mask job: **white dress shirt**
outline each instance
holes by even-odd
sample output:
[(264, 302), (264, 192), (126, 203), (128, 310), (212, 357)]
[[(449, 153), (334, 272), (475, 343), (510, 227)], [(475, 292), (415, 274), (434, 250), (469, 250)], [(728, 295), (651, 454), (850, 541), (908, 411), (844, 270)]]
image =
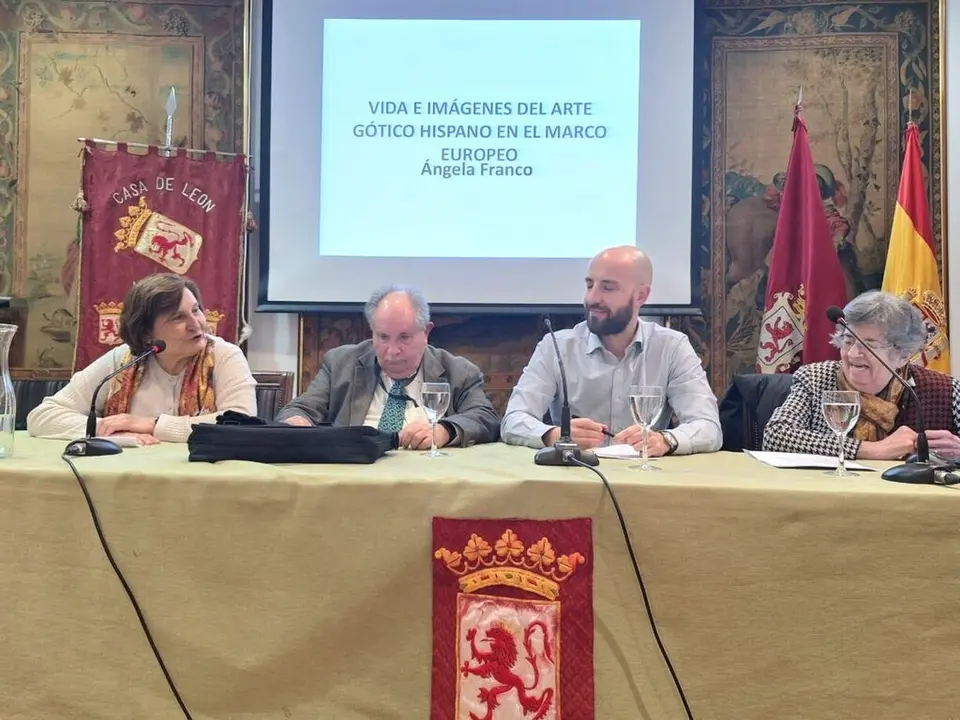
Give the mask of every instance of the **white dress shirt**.
[[(710, 387), (700, 361), (685, 334), (640, 319), (634, 340), (621, 360), (603, 347), (601, 340), (582, 322), (571, 329), (555, 332), (568, 379), (571, 415), (591, 419), (605, 425), (614, 434), (634, 424), (628, 391), (632, 383), (665, 387), (665, 406), (654, 428), (665, 429), (675, 413), (679, 424), (670, 430), (677, 441), (676, 455), (718, 451), (723, 443), (717, 401)], [(559, 422), (562, 400), (560, 376), (556, 352), (548, 334), (540, 341), (511, 395), (501, 426), (502, 439), (508, 443), (538, 448), (543, 446), (542, 436)], [(541, 420), (549, 410), (553, 426)]]

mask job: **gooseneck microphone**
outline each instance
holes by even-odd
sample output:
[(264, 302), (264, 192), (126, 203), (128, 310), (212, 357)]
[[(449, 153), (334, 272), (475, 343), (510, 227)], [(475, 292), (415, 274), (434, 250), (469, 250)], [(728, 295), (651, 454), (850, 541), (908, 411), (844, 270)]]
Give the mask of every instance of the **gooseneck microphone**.
[(827, 319), (841, 326), (861, 344), (884, 368), (888, 370), (910, 395), (917, 409), (917, 460), (892, 467), (882, 474), (883, 479), (897, 482), (915, 484), (931, 484), (935, 482), (934, 468), (929, 462), (929, 449), (924, 415), (920, 400), (913, 386), (905, 380), (868, 344), (861, 339), (846, 322), (843, 311), (834, 305), (826, 310)]
[(569, 404), (569, 394), (565, 370), (558, 343), (549, 317), (544, 317), (544, 324), (548, 331), (556, 351), (561, 380), (562, 402), (560, 425), (560, 436), (553, 446), (545, 447), (538, 450), (535, 456), (535, 464), (550, 466), (564, 466), (583, 465), (595, 466), (600, 464), (596, 454), (588, 450), (583, 450), (571, 439), (571, 414)]
[(135, 357), (102, 379), (97, 386), (92, 398), (87, 420), (85, 438), (70, 443), (65, 451), (65, 455), (80, 456), (96, 456), (117, 454), (122, 452), (122, 448), (115, 442), (105, 438), (96, 438), (97, 430), (96, 403), (100, 392), (106, 383), (127, 369), (138, 364), (149, 357), (162, 352), (167, 348), (164, 340), (154, 340), (146, 351)]

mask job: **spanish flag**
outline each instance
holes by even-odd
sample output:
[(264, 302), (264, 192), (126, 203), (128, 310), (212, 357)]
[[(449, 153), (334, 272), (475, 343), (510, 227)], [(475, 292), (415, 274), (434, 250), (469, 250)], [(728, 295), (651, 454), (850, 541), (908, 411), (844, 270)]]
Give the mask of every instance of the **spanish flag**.
[(922, 164), (918, 127), (913, 123), (909, 123), (906, 132), (906, 146), (895, 212), (892, 225), (882, 289), (911, 301), (921, 310), (928, 328), (928, 342), (911, 361), (945, 373), (950, 373), (950, 365), (947, 332), (946, 308), (941, 288)]

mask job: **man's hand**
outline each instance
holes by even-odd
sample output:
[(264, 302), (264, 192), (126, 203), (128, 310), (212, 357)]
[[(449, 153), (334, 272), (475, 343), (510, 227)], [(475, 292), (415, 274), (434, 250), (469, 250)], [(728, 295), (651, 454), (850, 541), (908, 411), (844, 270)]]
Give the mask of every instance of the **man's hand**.
[[(642, 452), (643, 431), (639, 425), (634, 424), (623, 430), (612, 439), (612, 444), (626, 444), (630, 445), (638, 452)], [(669, 451), (670, 447), (666, 440), (660, 432), (654, 431), (648, 431), (647, 437), (648, 453), (648, 457), (659, 457), (664, 455)]]
[[(605, 426), (588, 418), (576, 418), (571, 421), (571, 439), (582, 449), (590, 449), (603, 444)], [(555, 427), (546, 433), (542, 437), (545, 446), (552, 446), (560, 439), (560, 429)]]
[(151, 434), (146, 434), (138, 433), (133, 435), (139, 445), (144, 446), (159, 444), (162, 442), (155, 436)]
[(928, 430), (927, 435), (929, 448), (931, 452), (935, 452), (940, 457), (951, 460), (960, 458), (960, 438), (947, 430)]
[[(431, 445), (431, 424), (423, 420), (406, 426), (399, 432), (399, 441), (400, 447), (413, 450), (430, 449)], [(440, 448), (445, 446), (449, 443), (451, 438), (450, 434), (442, 424), (438, 423), (436, 427), (436, 446)]]
[(284, 423), (294, 426), (305, 427), (312, 427), (313, 423), (308, 419), (302, 416), (296, 415), (283, 420)]
[(114, 434), (127, 433), (139, 435), (153, 435), (157, 419), (137, 416), (124, 413), (110, 416), (101, 419), (97, 426), (97, 435), (106, 437)]
[[(914, 452), (916, 448), (917, 433), (909, 427), (901, 426), (885, 438), (879, 441), (862, 441), (857, 457), (861, 459), (878, 460), (898, 460)], [(932, 441), (929, 446), (933, 449)], [(930, 433), (928, 433), (928, 441), (930, 438)]]

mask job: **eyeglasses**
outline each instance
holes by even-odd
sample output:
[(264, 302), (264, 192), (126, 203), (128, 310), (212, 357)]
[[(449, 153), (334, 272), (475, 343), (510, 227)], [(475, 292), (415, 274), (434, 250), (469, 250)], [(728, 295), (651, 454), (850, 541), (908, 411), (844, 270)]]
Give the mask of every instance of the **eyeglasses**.
[(866, 345), (868, 349), (875, 351), (887, 350), (893, 347), (893, 345), (889, 343), (883, 343), (867, 341), (865, 343), (861, 343), (850, 334), (844, 333), (839, 336), (839, 344), (845, 349), (851, 349), (856, 345)]

